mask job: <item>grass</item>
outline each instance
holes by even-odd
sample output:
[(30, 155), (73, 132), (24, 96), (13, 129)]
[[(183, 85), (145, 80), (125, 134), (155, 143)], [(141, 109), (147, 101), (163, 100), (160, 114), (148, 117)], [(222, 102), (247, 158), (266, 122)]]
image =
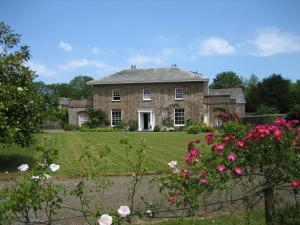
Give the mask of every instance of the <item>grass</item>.
[[(48, 139), (52, 145), (59, 149), (59, 159), (58, 163), (62, 166), (59, 175), (71, 177), (80, 174), (80, 165), (79, 158), (88, 145), (91, 151), (95, 151), (106, 145), (111, 149), (107, 172), (111, 174), (122, 174), (126, 173), (128, 165), (126, 161), (124, 148), (120, 143), (120, 139), (126, 137), (129, 139), (129, 143), (135, 148), (139, 147), (142, 138), (145, 138), (147, 147), (146, 150), (146, 159), (148, 166), (150, 172), (158, 173), (168, 170), (167, 162), (171, 160), (176, 160), (183, 163), (183, 157), (186, 152), (187, 142), (200, 136), (203, 142), (204, 134), (197, 135), (182, 133), (172, 133), (136, 132), (132, 133), (112, 132), (101, 133), (93, 132), (60, 132), (62, 133), (44, 134), (38, 134), (36, 137), (37, 143), (41, 143), (45, 134), (48, 138)], [(8, 149), (4, 149), (0, 147), (0, 172), (8, 171), (11, 172), (16, 171), (17, 166), (23, 163), (33, 164), (38, 155), (33, 146), (29, 148), (22, 149), (16, 146), (12, 146)]]
[[(205, 218), (183, 219), (174, 219), (158, 222), (146, 223), (142, 225), (242, 225), (247, 224), (246, 221), (246, 214), (244, 213), (233, 213), (235, 214), (219, 215), (213, 217)], [(264, 215), (262, 211), (263, 210), (254, 210), (250, 216), (250, 224), (253, 225), (263, 225), (265, 224), (264, 219)]]

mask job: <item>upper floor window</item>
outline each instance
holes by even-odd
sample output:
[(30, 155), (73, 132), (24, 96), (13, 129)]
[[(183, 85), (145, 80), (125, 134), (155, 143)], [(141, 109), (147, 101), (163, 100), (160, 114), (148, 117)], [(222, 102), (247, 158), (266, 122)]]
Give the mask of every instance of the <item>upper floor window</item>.
[(111, 114), (111, 126), (115, 126), (121, 122), (121, 109), (112, 109)]
[(144, 89), (143, 92), (143, 100), (148, 101), (152, 100), (151, 99), (151, 90), (149, 89)]
[(120, 90), (119, 89), (116, 89), (112, 90), (112, 101), (120, 101)]
[(184, 108), (178, 108), (174, 110), (174, 125), (177, 126), (184, 126), (185, 124)]
[(175, 100), (183, 100), (184, 93), (183, 92), (183, 88), (175, 88)]

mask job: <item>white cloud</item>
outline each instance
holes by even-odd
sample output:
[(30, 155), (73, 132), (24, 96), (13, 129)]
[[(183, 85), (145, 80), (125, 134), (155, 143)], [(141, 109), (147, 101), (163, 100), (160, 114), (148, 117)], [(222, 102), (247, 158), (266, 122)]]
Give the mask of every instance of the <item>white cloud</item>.
[(284, 32), (279, 29), (275, 27), (270, 27), (268, 28), (262, 29), (257, 31), (257, 35), (253, 42), (252, 42), (255, 46), (257, 51), (255, 53), (256, 55), (265, 56), (269, 56), (282, 53), (285, 53), (300, 52), (300, 35), (295, 34), (290, 32)]
[(101, 69), (107, 66), (106, 65), (104, 62), (92, 60), (89, 60), (85, 58), (81, 59), (80, 59), (69, 61), (69, 62), (65, 64), (59, 65), (58, 66), (59, 69), (65, 71), (71, 70), (76, 68), (89, 67), (94, 67), (98, 69)]
[(203, 40), (200, 44), (200, 54), (203, 55), (222, 55), (231, 54), (235, 52), (235, 48), (232, 44), (231, 46), (228, 41), (222, 38), (218, 37), (210, 37), (210, 38)]
[(99, 48), (95, 46), (92, 48), (92, 53), (97, 54), (99, 54)]
[(130, 58), (129, 58), (128, 62), (131, 64), (137, 65), (152, 64), (157, 64), (159, 65), (164, 63), (169, 60), (169, 59), (173, 54), (174, 53), (173, 49), (167, 48), (165, 49), (163, 49), (160, 53), (155, 55), (137, 54)]
[(59, 42), (59, 47), (66, 51), (72, 51), (73, 49), (72, 45), (66, 42), (62, 41)]
[(25, 65), (29, 67), (34, 71), (36, 71), (37, 75), (48, 77), (52, 77), (57, 75), (57, 72), (54, 70), (53, 70), (42, 64), (37, 63), (33, 62), (29, 62)]

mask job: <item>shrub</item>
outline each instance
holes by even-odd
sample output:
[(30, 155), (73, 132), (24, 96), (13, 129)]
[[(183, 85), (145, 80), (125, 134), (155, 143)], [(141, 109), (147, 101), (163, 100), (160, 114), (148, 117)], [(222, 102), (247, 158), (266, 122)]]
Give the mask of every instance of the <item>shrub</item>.
[[(243, 190), (242, 195), (237, 198), (248, 204), (250, 197), (264, 194), (265, 202), (265, 214), (266, 224), (275, 225), (275, 211), (274, 190), (283, 189), (288, 182), (292, 191), (295, 194), (299, 193), (300, 187), (300, 163), (299, 159), (300, 155), (300, 127), (297, 127), (298, 121), (287, 121), (282, 118), (277, 118), (272, 124), (266, 125), (258, 125), (254, 128), (249, 130), (242, 124), (232, 121), (224, 124), (222, 136), (212, 133), (208, 133), (205, 138), (205, 142), (210, 145), (212, 151), (208, 154), (201, 155), (200, 146), (201, 148), (200, 139), (188, 142), (188, 149), (184, 159), (186, 164), (177, 166), (177, 162), (172, 160), (169, 164), (171, 170), (169, 174), (162, 178), (160, 183), (161, 191), (166, 191), (169, 203), (177, 206), (183, 204), (193, 212), (202, 206), (199, 202), (200, 199), (205, 199), (210, 195), (212, 191), (218, 190), (227, 191), (228, 194), (232, 194), (236, 190)], [(254, 201), (248, 206), (250, 211), (258, 202), (255, 197), (251, 197)], [(295, 211), (295, 215), (299, 215), (299, 211)]]
[(119, 130), (123, 130), (125, 126), (125, 125), (123, 121), (121, 121), (115, 125), (115, 128)]
[(121, 130), (114, 127), (113, 128), (111, 127), (104, 127), (94, 128), (90, 128), (85, 126), (81, 126), (80, 128), (80, 132), (117, 132)]
[(293, 105), (288, 113), (287, 118), (291, 120), (300, 120), (300, 104), (296, 104), (294, 105)]
[(256, 112), (261, 115), (264, 114), (278, 114), (279, 112), (279, 111), (275, 106), (259, 105), (257, 108)]
[(197, 134), (201, 132), (201, 126), (199, 125), (191, 125), (187, 127), (186, 126), (185, 131), (189, 134)]
[(238, 138), (240, 138), (246, 135), (248, 128), (249, 127), (239, 122), (234, 121), (230, 121), (222, 125), (219, 129), (222, 136), (228, 136), (232, 135)]
[(158, 125), (155, 125), (154, 130), (154, 132), (160, 132), (161, 130), (161, 129), (160, 125), (156, 124)]
[(175, 132), (184, 132), (185, 131), (185, 127), (183, 126), (178, 126), (180, 127), (175, 127)]
[(68, 123), (68, 109), (62, 108), (64, 109), (53, 108), (48, 110), (48, 120), (52, 121), (56, 121), (59, 120), (63, 122), (64, 123)]
[(74, 124), (63, 124), (63, 129), (67, 131), (78, 131), (80, 128), (78, 125)]
[(132, 121), (129, 123), (128, 130), (131, 132), (133, 132), (138, 130), (138, 125), (137, 121)]
[(186, 122), (186, 127), (193, 125), (199, 125), (199, 122), (195, 120), (191, 119), (187, 119)]
[(109, 120), (107, 115), (103, 110), (99, 109), (95, 110), (96, 109), (88, 109), (87, 114), (88, 112), (88, 117), (89, 117), (87, 125), (91, 128), (102, 127), (108, 126), (109, 124)]
[(225, 123), (229, 121), (239, 121), (240, 119), (238, 113), (234, 112), (224, 112), (219, 115), (219, 120), (220, 118), (222, 122)]
[(206, 125), (202, 125), (200, 130), (202, 131), (200, 132), (206, 132), (204, 133), (209, 132), (213, 132), (214, 130), (214, 128), (210, 126)]

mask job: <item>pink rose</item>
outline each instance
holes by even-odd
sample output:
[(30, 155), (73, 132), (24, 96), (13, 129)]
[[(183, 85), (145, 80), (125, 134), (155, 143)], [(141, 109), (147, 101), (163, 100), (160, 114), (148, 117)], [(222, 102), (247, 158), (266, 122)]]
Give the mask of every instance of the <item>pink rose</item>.
[(173, 203), (173, 202), (175, 198), (174, 196), (169, 196), (168, 195), (167, 200), (170, 204)]
[(199, 150), (196, 148), (192, 148), (189, 152), (191, 156), (191, 157), (196, 158), (199, 156)]
[(185, 155), (184, 159), (187, 165), (188, 164), (189, 166), (190, 162), (191, 164), (192, 158), (190, 154), (189, 152), (187, 155), (186, 153), (186, 157)]
[(235, 153), (231, 152), (228, 156), (227, 159), (231, 161), (236, 161), (237, 159), (237, 155)]
[(277, 128), (273, 129), (273, 134), (276, 140), (280, 141), (281, 139), (282, 141), (283, 135), (281, 129), (279, 127), (275, 127)]
[(238, 149), (243, 149), (245, 146), (245, 141), (241, 140), (242, 141), (238, 141), (237, 140), (236, 145)]
[(300, 139), (300, 127), (297, 128), (298, 136)]
[(205, 138), (206, 144), (212, 144), (210, 143), (214, 142), (215, 138), (215, 134), (212, 132), (210, 132), (206, 134)]
[(222, 143), (219, 143), (213, 146), (213, 150), (219, 153), (222, 153), (225, 147), (225, 143), (224, 142), (220, 142)]
[(277, 125), (285, 125), (286, 124), (286, 120), (283, 118), (279, 117), (275, 120), (274, 124)]
[(182, 175), (183, 177), (187, 177), (190, 173), (190, 171), (186, 169), (182, 170)]
[(227, 136), (226, 135), (223, 139), (225, 142), (235, 139), (235, 136), (231, 135)]
[(234, 171), (239, 175), (242, 175), (244, 171), (243, 170), (241, 167), (234, 167)]
[(227, 168), (223, 165), (219, 165), (218, 164), (217, 169), (219, 172), (222, 172)]
[(300, 181), (297, 179), (292, 179), (290, 182), (290, 184), (293, 189), (297, 189), (299, 187), (300, 183)]
[(199, 182), (202, 184), (207, 184), (208, 183), (208, 179), (206, 178), (200, 178)]
[(245, 138), (248, 139), (249, 139), (254, 136), (254, 132), (255, 133), (253, 130), (249, 130)]
[(204, 171), (200, 171), (198, 175), (201, 177), (204, 177), (208, 174)]
[(268, 130), (267, 126), (263, 125), (257, 125), (256, 128), (256, 133), (258, 137), (263, 138), (270, 133), (269, 128)]

